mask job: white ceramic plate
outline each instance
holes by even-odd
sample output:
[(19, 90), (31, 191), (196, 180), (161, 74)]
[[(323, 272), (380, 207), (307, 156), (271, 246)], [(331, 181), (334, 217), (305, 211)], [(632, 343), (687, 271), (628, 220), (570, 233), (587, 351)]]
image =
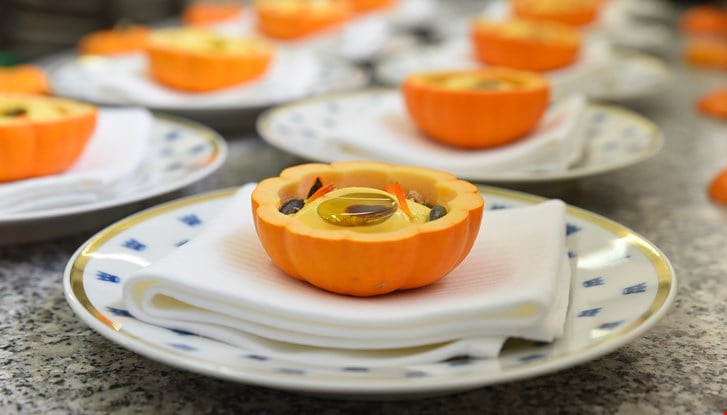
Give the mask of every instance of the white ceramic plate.
[[(565, 171), (540, 172), (514, 171), (481, 172), (465, 170), (450, 169), (452, 173), (469, 180), (493, 183), (554, 181), (578, 178), (619, 169), (647, 159), (657, 153), (663, 145), (663, 137), (658, 127), (645, 118), (633, 112), (618, 107), (588, 104), (585, 127), (581, 130), (587, 135), (583, 159)], [(274, 108), (263, 114), (258, 120), (258, 133), (269, 143), (283, 150), (311, 160), (330, 162), (351, 159), (371, 158), (371, 154), (357, 154), (355, 150), (345, 145), (330, 145), (336, 140), (335, 135), (342, 133), (340, 128), (333, 134), (334, 129), (353, 120), (361, 121), (368, 113), (362, 109), (378, 105), (399, 92), (393, 90), (373, 89), (311, 99)], [(378, 154), (382, 161), (391, 161)]]
[(114, 187), (123, 190), (118, 192), (109, 189), (107, 196), (91, 203), (79, 204), (56, 208), (50, 208), (24, 212), (16, 212), (0, 215), (0, 245), (17, 243), (50, 238), (97, 227), (101, 224), (105, 225), (121, 216), (114, 217), (114, 210), (148, 199), (169, 193), (207, 177), (221, 166), (227, 156), (227, 147), (222, 137), (212, 130), (199, 124), (183, 119), (165, 116), (155, 115), (149, 146), (148, 154), (134, 174), (119, 181)]
[[(249, 85), (217, 93), (201, 94), (184, 94), (166, 90), (162, 87), (154, 88), (154, 93), (146, 97), (120, 93), (115, 89), (130, 85), (140, 89), (146, 84), (155, 85), (152, 81), (146, 81), (144, 56), (136, 54), (119, 57), (110, 57), (70, 54), (64, 55), (47, 64), (51, 88), (54, 94), (104, 105), (141, 105), (156, 110), (176, 112), (203, 112), (234, 111), (259, 109), (306, 96), (344, 90), (354, 89), (365, 85), (369, 80), (364, 71), (339, 59), (303, 52), (279, 51), (278, 58), (285, 61), (273, 67), (284, 72), (283, 64), (293, 64), (300, 55), (307, 63), (306, 68), (312, 72), (310, 82), (285, 84), (288, 90), (270, 82), (261, 85), (261, 81), (253, 81)], [(113, 84), (113, 78), (121, 78), (123, 83)], [(275, 72), (274, 79), (280, 79), (284, 74)], [(178, 101), (172, 100), (176, 96), (180, 96)], [(248, 88), (254, 88), (252, 94)]]
[[(585, 92), (590, 98), (602, 100), (617, 101), (649, 96), (664, 89), (671, 80), (670, 72), (664, 61), (643, 53), (634, 52), (624, 53), (617, 51), (609, 51), (602, 41), (594, 41), (594, 45), (584, 53), (583, 58), (570, 67), (543, 73), (551, 82), (554, 97), (559, 98), (575, 92)], [(388, 85), (399, 85), (408, 74), (429, 70), (470, 69), (485, 67), (474, 59), (466, 42), (458, 41), (440, 46), (411, 49), (405, 52), (390, 56), (379, 63), (375, 68), (375, 78)]]
[[(322, 368), (280, 361), (261, 354), (235, 348), (209, 339), (139, 322), (124, 309), (121, 300), (123, 280), (133, 272), (157, 260), (192, 238), (219, 212), (236, 188), (178, 200), (136, 214), (110, 226), (83, 244), (71, 258), (64, 273), (64, 288), (67, 299), (75, 313), (93, 329), (112, 341), (151, 359), (194, 372), (234, 381), (308, 393), (354, 397), (404, 397), (455, 392), (497, 383), (532, 377), (580, 364), (611, 352), (643, 334), (665, 314), (676, 294), (676, 280), (671, 265), (660, 250), (633, 231), (600, 216), (574, 207), (568, 207), (566, 232), (569, 254), (578, 258), (572, 285), (572, 294), (564, 336), (551, 344), (538, 344), (521, 341), (508, 342), (498, 359), (461, 358), (430, 365), (379, 369), (363, 367)], [(500, 209), (542, 202), (539, 197), (496, 188), (481, 187), (489, 209)]]

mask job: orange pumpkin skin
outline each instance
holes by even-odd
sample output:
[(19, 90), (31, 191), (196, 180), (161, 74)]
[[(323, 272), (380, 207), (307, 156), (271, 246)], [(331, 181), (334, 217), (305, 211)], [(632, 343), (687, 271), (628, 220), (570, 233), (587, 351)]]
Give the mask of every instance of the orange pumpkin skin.
[(702, 5), (692, 7), (683, 13), (678, 24), (682, 32), (688, 35), (705, 36), (714, 36), (718, 37), (727, 35), (727, 9), (720, 8), (715, 6)]
[[(537, 73), (503, 68), (488, 68), (490, 69), (453, 72), (432, 72), (411, 75), (405, 79), (402, 87), (403, 95), (408, 114), (421, 131), (432, 139), (453, 147), (477, 149), (500, 146), (522, 138), (533, 129), (548, 106), (550, 91), (548, 81)], [(443, 79), (456, 79), (457, 77), (510, 82), (514, 84), (513, 89), (505, 90), (473, 89), (451, 89), (437, 84)]]
[(598, 16), (600, 3), (596, 0), (511, 0), (511, 5), (514, 16), (526, 19), (552, 21), (558, 22), (576, 27), (581, 27), (593, 22)]
[(336, 26), (348, 20), (353, 12), (347, 2), (333, 0), (326, 2), (294, 1), (282, 2), (275, 0), (257, 1), (256, 8), (258, 19), (258, 27), (261, 33), (272, 38), (287, 40), (304, 37)]
[[(153, 33), (147, 52), (150, 75), (159, 83), (171, 88), (187, 92), (208, 92), (246, 83), (264, 74), (269, 66), (274, 54), (273, 47), (260, 39), (229, 39), (201, 29), (167, 29)], [(187, 36), (200, 37), (211, 47), (208, 49), (198, 49), (188, 46), (182, 38)], [(239, 44), (228, 51), (216, 50), (218, 42), (231, 42)]]
[(13, 93), (47, 94), (48, 90), (48, 81), (46, 73), (40, 68), (33, 65), (18, 65), (16, 66), (4, 68), (0, 67), (0, 92)]
[[(0, 94), (0, 182), (16, 180), (61, 173), (73, 164), (81, 155), (91, 137), (96, 125), (97, 113), (96, 107), (68, 100), (35, 95), (11, 94)], [(31, 109), (28, 116), (7, 117), (6, 113), (10, 110), (40, 106), (50, 107), (59, 112), (51, 118), (35, 116)]]
[[(328, 164), (311, 163), (288, 168), (277, 177), (260, 181), (251, 197), (255, 225), (261, 244), (274, 263), (290, 276), (331, 292), (356, 296), (370, 296), (429, 285), (441, 279), (454, 269), (469, 253), (479, 232), (484, 203), (475, 186), (448, 173), (423, 168), (398, 166), (382, 163), (357, 161)], [(305, 225), (293, 216), (278, 212), (281, 203), (293, 197), (304, 198), (317, 176), (325, 183), (334, 183), (337, 188), (363, 186), (381, 189), (394, 182), (399, 182), (405, 192), (416, 189), (428, 202), (443, 204), (449, 212), (439, 219), (420, 224), (412, 224), (396, 231), (376, 233), (363, 233), (348, 229), (324, 230)]]
[(519, 20), (503, 22), (490, 22), (482, 20), (477, 20), (472, 25), (471, 36), (477, 58), (482, 62), (488, 65), (538, 71), (546, 71), (564, 67), (574, 62), (578, 56), (581, 46), (581, 34), (572, 27), (553, 22)]
[(240, 4), (236, 3), (223, 3), (207, 1), (200, 1), (189, 4), (185, 7), (182, 14), (182, 22), (187, 25), (204, 25), (218, 23), (234, 19), (239, 16), (244, 7)]
[(376, 10), (386, 8), (392, 6), (395, 2), (395, 0), (349, 0), (354, 10), (358, 13), (362, 13)]
[(147, 27), (138, 25), (127, 26), (93, 32), (82, 37), (78, 46), (79, 52), (83, 54), (113, 55), (140, 52), (144, 50), (148, 42), (150, 31)]

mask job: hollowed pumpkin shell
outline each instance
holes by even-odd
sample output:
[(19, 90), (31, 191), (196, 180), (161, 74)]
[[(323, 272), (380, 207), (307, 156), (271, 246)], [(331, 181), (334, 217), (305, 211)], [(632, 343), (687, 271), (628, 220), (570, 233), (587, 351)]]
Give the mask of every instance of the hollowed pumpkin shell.
[(83, 36), (79, 42), (78, 47), (80, 53), (85, 54), (110, 55), (123, 54), (143, 51), (147, 45), (150, 31), (147, 27), (139, 25), (121, 25), (111, 29), (92, 32)]
[(501, 68), (491, 68), (481, 70), (446, 72), (433, 72), (410, 75), (404, 81), (402, 89), (406, 107), (412, 120), (425, 135), (444, 144), (462, 148), (483, 148), (499, 146), (521, 139), (535, 127), (548, 105), (550, 88), (547, 80), (537, 73)]
[[(475, 186), (448, 173), (423, 168), (398, 166), (373, 162), (338, 162), (330, 165), (314, 163), (295, 166), (282, 171), (280, 176), (261, 181), (252, 193), (253, 214), (257, 233), (263, 247), (274, 263), (289, 275), (331, 292), (357, 296), (370, 296), (388, 293), (396, 290), (416, 288), (434, 283), (452, 271), (469, 253), (479, 232), (484, 202)], [(359, 232), (347, 227), (331, 230), (320, 229), (304, 224), (293, 215), (286, 215), (278, 210), (282, 202), (294, 198), (304, 198), (318, 176), (325, 183), (334, 183), (337, 189), (359, 186), (381, 189), (394, 182), (400, 183), (405, 193), (415, 189), (429, 204), (442, 204), (449, 212), (441, 218), (423, 224), (412, 224), (396, 231), (376, 233)]]
[(33, 65), (20, 65), (6, 68), (0, 67), (0, 92), (15, 93), (44, 94), (48, 92), (48, 81), (47, 76), (42, 69)]
[(511, 0), (510, 4), (514, 15), (519, 18), (534, 20), (541, 20), (558, 22), (572, 26), (579, 27), (584, 26), (594, 21), (598, 16), (600, 4), (599, 0)]
[(569, 26), (553, 22), (516, 20), (500, 22), (481, 20), (477, 20), (472, 24), (471, 35), (477, 59), (488, 65), (538, 71), (546, 71), (564, 67), (574, 62), (578, 56), (581, 45), (581, 35), (577, 30)]
[(153, 33), (147, 51), (150, 73), (153, 79), (166, 86), (187, 92), (206, 92), (242, 84), (260, 76), (266, 72), (274, 53), (273, 47), (263, 40), (251, 38), (234, 38), (221, 36), (211, 31), (196, 28), (158, 30)]
[(255, 2), (258, 19), (258, 27), (261, 33), (272, 38), (287, 40), (307, 36), (336, 26), (346, 21), (352, 13), (349, 3), (337, 0), (320, 1), (300, 0), (265, 0)]
[(96, 107), (68, 100), (35, 95), (0, 94), (0, 182), (16, 180), (61, 173), (73, 164), (82, 153), (95, 128), (97, 113)]
[(233, 2), (199, 1), (190, 4), (185, 7), (182, 13), (182, 22), (187, 25), (204, 25), (218, 23), (232, 20), (240, 15), (243, 9), (242, 4)]

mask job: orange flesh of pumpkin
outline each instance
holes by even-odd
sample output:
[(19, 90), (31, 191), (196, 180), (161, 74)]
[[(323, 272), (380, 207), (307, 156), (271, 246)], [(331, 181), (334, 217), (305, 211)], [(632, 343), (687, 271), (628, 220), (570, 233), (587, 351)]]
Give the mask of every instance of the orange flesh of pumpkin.
[(395, 0), (350, 0), (351, 5), (357, 13), (367, 12), (391, 6), (395, 3)]
[(206, 92), (246, 83), (264, 74), (272, 59), (274, 52), (272, 47), (262, 40), (250, 38), (226, 38), (201, 29), (171, 29), (155, 32), (147, 50), (151, 76), (161, 84), (176, 89), (189, 92)]
[(721, 171), (713, 178), (708, 187), (708, 193), (711, 199), (717, 202), (722, 204), (727, 205), (727, 168)]
[(719, 69), (727, 69), (727, 41), (716, 39), (697, 39), (687, 41), (683, 54), (686, 61), (694, 66)]
[[(402, 289), (409, 289), (432, 284), (451, 272), (468, 254), (479, 232), (484, 202), (473, 184), (456, 179), (452, 174), (416, 167), (405, 167), (373, 162), (338, 162), (330, 165), (314, 163), (287, 168), (277, 177), (261, 181), (253, 192), (251, 201), (256, 229), (262, 245), (274, 263), (290, 276), (331, 292), (357, 296), (379, 295)], [(304, 224), (292, 215), (286, 215), (278, 211), (280, 204), (291, 198), (304, 198), (316, 177), (321, 177), (323, 183), (334, 183), (337, 189), (360, 186), (381, 189), (393, 182), (399, 182), (405, 191), (416, 190), (430, 203), (444, 205), (449, 211), (444, 217), (422, 224), (415, 224), (390, 232), (366, 233), (347, 228), (335, 229), (318, 229)]]
[(265, 35), (273, 38), (285, 40), (295, 39), (316, 33), (340, 24), (348, 20), (352, 12), (348, 3), (335, 0), (324, 1), (288, 0), (269, 0), (256, 2), (259, 30)]
[(697, 108), (702, 114), (722, 119), (727, 119), (727, 88), (721, 88), (704, 94), (697, 102)]
[[(548, 106), (549, 96), (549, 85), (546, 79), (536, 73), (499, 68), (474, 71), (446, 72), (435, 72), (410, 75), (403, 83), (402, 90), (408, 114), (421, 131), (430, 138), (444, 144), (460, 148), (486, 148), (500, 146), (523, 138), (535, 127)], [(480, 89), (478, 82), (486, 86)]]
[(561, 68), (569, 65), (577, 59), (581, 44), (581, 37), (578, 31), (568, 26), (552, 22), (540, 22), (519, 20), (503, 22), (491, 22), (480, 20), (473, 22), (471, 36), (477, 58), (485, 64), (493, 66), (503, 66), (512, 68), (539, 71), (546, 71)]
[[(60, 173), (72, 165), (82, 153), (95, 128), (97, 109), (92, 106), (61, 99), (28, 95), (0, 94), (0, 181), (11, 181)], [(26, 113), (19, 116), (7, 115), (17, 109), (27, 109)]]
[(714, 36), (718, 37), (727, 35), (727, 9), (708, 5), (701, 5), (699, 6), (694, 6), (685, 11), (680, 18), (679, 25), (682, 32), (688, 35), (709, 36)]

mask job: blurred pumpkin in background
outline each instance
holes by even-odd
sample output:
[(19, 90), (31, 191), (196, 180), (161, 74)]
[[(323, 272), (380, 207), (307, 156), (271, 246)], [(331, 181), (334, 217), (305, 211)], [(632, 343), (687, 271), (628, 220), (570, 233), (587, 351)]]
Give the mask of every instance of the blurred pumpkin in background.
[(577, 59), (581, 46), (581, 36), (579, 31), (569, 26), (555, 22), (518, 20), (500, 21), (492, 21), (480, 19), (473, 21), (471, 35), (477, 59), (485, 64), (495, 66), (504, 66), (513, 68), (540, 71), (545, 71), (559, 68), (569, 65)]
[(595, 21), (598, 15), (602, 3), (598, 0), (509, 0), (514, 16), (527, 19), (553, 21), (577, 27), (584, 26)]
[(25, 65), (19, 65), (8, 67), (0, 67), (0, 92), (8, 92), (38, 94), (44, 94), (48, 93), (48, 80), (45, 71), (39, 67), (34, 65), (27, 64)]
[(147, 45), (149, 37), (150, 29), (145, 26), (137, 25), (120, 24), (111, 29), (95, 31), (87, 34), (82, 37), (78, 44), (78, 49), (80, 53), (85, 54), (111, 55), (139, 52), (143, 51)]
[(189, 25), (202, 25), (218, 23), (233, 20), (239, 17), (243, 9), (243, 5), (239, 3), (235, 2), (203, 1), (196, 1), (186, 6), (183, 11), (181, 19), (184, 24)]
[(300, 38), (332, 28), (348, 20), (352, 13), (352, 9), (347, 1), (335, 0), (259, 0), (254, 3), (257, 16), (258, 28), (261, 33), (272, 38), (286, 40)]

